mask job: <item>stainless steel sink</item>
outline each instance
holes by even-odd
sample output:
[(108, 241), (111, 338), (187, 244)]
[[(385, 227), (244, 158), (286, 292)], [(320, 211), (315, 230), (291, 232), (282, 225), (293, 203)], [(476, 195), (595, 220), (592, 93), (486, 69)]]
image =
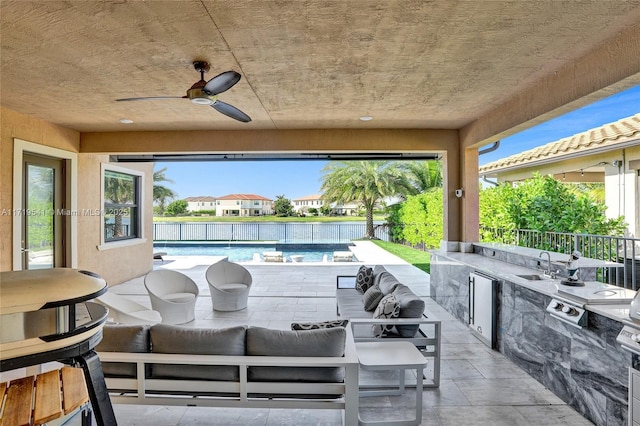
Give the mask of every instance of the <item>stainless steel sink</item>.
[(522, 275), (516, 275), (517, 277), (532, 281), (542, 280), (546, 279), (540, 275), (536, 274), (524, 274)]

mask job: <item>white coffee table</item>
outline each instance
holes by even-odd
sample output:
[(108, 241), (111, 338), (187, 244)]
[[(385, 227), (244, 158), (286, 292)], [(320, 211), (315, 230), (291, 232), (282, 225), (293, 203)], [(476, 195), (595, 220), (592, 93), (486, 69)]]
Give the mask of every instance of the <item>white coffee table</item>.
[(361, 390), (359, 396), (398, 395), (405, 392), (405, 369), (416, 370), (416, 417), (412, 420), (363, 421), (359, 418), (359, 425), (376, 425), (413, 426), (420, 425), (422, 418), (423, 370), (427, 363), (426, 359), (412, 343), (405, 341), (391, 341), (387, 340), (378, 342), (356, 342), (356, 350), (358, 355), (360, 366), (363, 370), (398, 370), (399, 376), (398, 389)]

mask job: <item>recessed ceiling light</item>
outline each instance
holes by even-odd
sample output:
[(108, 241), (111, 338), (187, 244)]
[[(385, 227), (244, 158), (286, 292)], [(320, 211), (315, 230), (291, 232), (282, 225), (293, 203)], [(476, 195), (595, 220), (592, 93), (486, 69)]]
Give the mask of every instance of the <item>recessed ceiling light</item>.
[(361, 116), (359, 119), (362, 121), (370, 121), (374, 118), (372, 116), (364, 115), (366, 116)]
[(119, 123), (126, 124), (132, 124), (134, 120), (123, 118), (119, 120), (121, 122)]

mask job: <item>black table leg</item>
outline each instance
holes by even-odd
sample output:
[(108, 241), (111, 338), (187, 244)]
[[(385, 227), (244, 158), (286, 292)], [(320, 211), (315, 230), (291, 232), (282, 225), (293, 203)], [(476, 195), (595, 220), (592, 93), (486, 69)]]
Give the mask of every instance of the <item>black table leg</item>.
[(117, 424), (107, 389), (99, 358), (95, 351), (91, 350), (73, 359), (82, 366), (89, 396), (98, 426), (117, 426)]
[(92, 426), (92, 414), (91, 407), (86, 405), (82, 412), (81, 425), (82, 426)]

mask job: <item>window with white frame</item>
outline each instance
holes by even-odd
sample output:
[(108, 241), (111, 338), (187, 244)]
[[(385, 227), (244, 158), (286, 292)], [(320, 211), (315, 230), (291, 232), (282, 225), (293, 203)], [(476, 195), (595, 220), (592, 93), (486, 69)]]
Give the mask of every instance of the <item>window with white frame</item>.
[(103, 163), (103, 198), (103, 239), (105, 243), (142, 238), (141, 213), (142, 172), (109, 165)]

